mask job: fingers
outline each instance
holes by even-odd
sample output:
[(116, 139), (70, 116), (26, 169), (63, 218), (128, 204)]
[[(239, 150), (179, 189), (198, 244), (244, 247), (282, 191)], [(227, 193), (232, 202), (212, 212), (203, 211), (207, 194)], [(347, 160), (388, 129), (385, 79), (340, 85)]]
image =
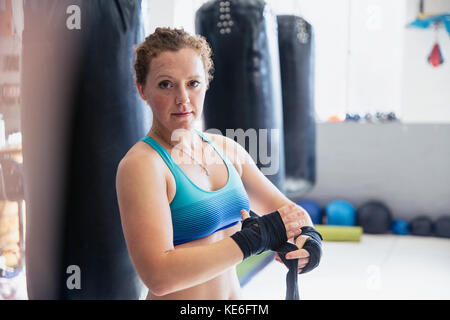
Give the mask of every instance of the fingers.
[(296, 211), (296, 204), (294, 203), (289, 203), (278, 209), (278, 211), (282, 217), (283, 217), (292, 213)]
[(304, 249), (298, 249), (300, 250), (296, 250), (289, 252), (285, 255), (286, 259), (309, 259), (309, 252)]
[(274, 255), (275, 260), (281, 263), (283, 263), (283, 262), (278, 253), (276, 251)]
[[(304, 226), (311, 224), (309, 216), (307, 212), (303, 208), (299, 206), (294, 203), (290, 203), (278, 209), (278, 211), (286, 227), (287, 233), (292, 232), (294, 233), (293, 237), (294, 236), (300, 233), (299, 229)], [(288, 239), (290, 236), (288, 233)]]
[(285, 225), (287, 238), (289, 239), (293, 239), (293, 238), (301, 233), (301, 229), (298, 223), (294, 222), (292, 223), (287, 223), (289, 224)]
[(304, 245), (306, 241), (309, 237), (309, 236), (300, 235), (296, 240), (295, 244), (299, 249), (303, 248)]
[(274, 258), (275, 256), (275, 260), (281, 263), (283, 263), (281, 259), (278, 254), (279, 253), (275, 253)]
[(309, 257), (307, 258), (299, 259), (298, 264), (298, 273), (301, 273), (303, 269), (307, 265), (309, 261)]
[(279, 253), (275, 253), (275, 260), (280, 263), (283, 264), (287, 269), (287, 267), (281, 259), (278, 254)]
[(278, 209), (278, 211), (283, 218), (288, 218), (286, 217), (293, 216), (299, 218), (300, 218), (304, 215), (306, 211), (301, 207), (297, 205), (294, 203), (289, 203)]
[(303, 259), (299, 259), (298, 263), (298, 267), (299, 269), (303, 269), (308, 263), (309, 262), (309, 258), (305, 258)]
[[(289, 259), (296, 259), (299, 254), (300, 256), (300, 258), (298, 258), (298, 273), (301, 273), (303, 269), (309, 262), (309, 253), (305, 250), (299, 250), (291, 252), (295, 254), (293, 255), (290, 253), (286, 254), (286, 258)], [(279, 253), (275, 253), (275, 260), (284, 265), (283, 261), (281, 259), (278, 254)], [(302, 251), (300, 253), (296, 253), (295, 252), (300, 251)], [(304, 256), (308, 255), (307, 256), (307, 257)]]
[(295, 220), (290, 222), (285, 222), (285, 225), (287, 236), (288, 239), (293, 238), (298, 235), (301, 234), (302, 230), (301, 229), (303, 226), (301, 222)]
[(250, 214), (244, 209), (243, 209), (240, 211), (242, 220), (244, 220), (248, 218), (250, 218)]

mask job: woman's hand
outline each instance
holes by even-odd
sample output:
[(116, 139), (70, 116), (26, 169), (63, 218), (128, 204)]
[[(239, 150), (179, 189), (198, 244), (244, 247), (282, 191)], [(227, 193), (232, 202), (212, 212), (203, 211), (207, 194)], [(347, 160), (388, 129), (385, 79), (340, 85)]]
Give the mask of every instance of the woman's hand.
[[(312, 226), (311, 220), (306, 210), (294, 203), (290, 203), (285, 205), (277, 210), (279, 212), (286, 229), (288, 241), (293, 242), (294, 237), (300, 234), (302, 226)], [(295, 244), (299, 249), (286, 254), (286, 259), (299, 259), (298, 264), (298, 272), (300, 273), (304, 267), (309, 263), (309, 252), (302, 248), (304, 244), (309, 237), (300, 235), (296, 240)], [(243, 220), (250, 217), (249, 213), (245, 209), (241, 209), (241, 215)], [(275, 259), (281, 263), (283, 263), (280, 257), (275, 252)]]
[[(292, 240), (297, 235), (301, 233), (301, 227), (308, 225), (311, 225), (309, 217), (306, 211), (298, 205), (292, 203), (284, 206), (279, 209), (278, 210), (285, 226), (287, 234), (287, 239)], [(298, 273), (300, 273), (304, 267), (308, 264), (309, 260), (309, 252), (302, 248), (304, 244), (309, 237), (301, 235), (296, 239), (295, 245), (300, 249), (286, 253), (286, 259), (299, 259), (298, 264)], [(249, 213), (243, 208), (241, 211), (242, 220), (250, 217)], [(275, 253), (275, 258), (278, 262), (283, 263), (281, 259), (278, 255), (278, 253)]]
[[(291, 203), (284, 206), (277, 210), (279, 213), (284, 224), (288, 241), (292, 241), (294, 237), (301, 233), (301, 227), (308, 225), (307, 212), (299, 206), (294, 203)], [(242, 220), (250, 217), (249, 213), (243, 208), (241, 211)]]
[[(293, 238), (297, 235), (301, 233), (301, 227), (306, 226), (312, 226), (311, 220), (307, 212), (303, 208), (293, 203), (284, 206), (279, 209), (278, 210), (285, 224), (287, 231), (289, 226), (288, 238), (290, 242), (293, 242)], [(309, 252), (302, 248), (304, 244), (309, 237), (301, 235), (296, 239), (295, 244), (299, 249), (286, 254), (286, 259), (298, 259), (298, 273), (300, 273), (304, 267), (308, 264), (310, 255)], [(275, 258), (278, 262), (283, 263), (277, 252), (275, 254)]]
[[(301, 273), (302, 269), (308, 264), (310, 255), (309, 252), (302, 248), (304, 244), (309, 237), (310, 236), (306, 236), (300, 235), (297, 239), (295, 244), (300, 249), (293, 251), (289, 252), (285, 255), (286, 259), (299, 259), (298, 262), (298, 273)], [(279, 253), (275, 253), (275, 260), (283, 264), (284, 264), (278, 254)]]
[(285, 205), (277, 210), (279, 212), (282, 219), (284, 223), (286, 228), (288, 241), (293, 242), (293, 238), (301, 233), (301, 227), (308, 225), (312, 225), (308, 213), (303, 208), (298, 205), (294, 203), (290, 203)]

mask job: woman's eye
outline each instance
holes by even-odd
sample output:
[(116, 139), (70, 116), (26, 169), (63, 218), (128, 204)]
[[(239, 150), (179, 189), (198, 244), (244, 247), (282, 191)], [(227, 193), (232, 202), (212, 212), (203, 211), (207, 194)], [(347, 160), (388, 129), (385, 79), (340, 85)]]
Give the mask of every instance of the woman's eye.
[(158, 84), (159, 88), (163, 89), (167, 89), (171, 87), (171, 83), (168, 81), (163, 81)]
[(200, 84), (200, 82), (196, 80), (194, 80), (190, 82), (190, 86), (194, 87), (198, 87)]

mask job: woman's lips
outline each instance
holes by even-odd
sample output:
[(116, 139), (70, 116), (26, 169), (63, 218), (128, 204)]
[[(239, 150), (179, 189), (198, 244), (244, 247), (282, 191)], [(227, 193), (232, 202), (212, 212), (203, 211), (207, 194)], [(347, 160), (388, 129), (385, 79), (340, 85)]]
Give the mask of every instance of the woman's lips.
[(188, 116), (193, 112), (185, 112), (183, 113), (174, 113), (171, 115), (178, 117), (184, 117)]

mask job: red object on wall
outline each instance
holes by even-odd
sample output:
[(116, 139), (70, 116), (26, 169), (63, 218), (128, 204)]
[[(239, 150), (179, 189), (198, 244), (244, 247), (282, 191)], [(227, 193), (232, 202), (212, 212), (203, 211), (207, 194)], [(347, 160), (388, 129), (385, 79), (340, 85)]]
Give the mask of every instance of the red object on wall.
[(434, 67), (436, 67), (442, 64), (443, 64), (444, 60), (438, 43), (435, 43), (431, 52), (429, 56), (428, 57), (428, 62)]
[(0, 9), (0, 36), (13, 36), (12, 15), (11, 0), (4, 0), (4, 4), (3, 9), (1, 6)]

